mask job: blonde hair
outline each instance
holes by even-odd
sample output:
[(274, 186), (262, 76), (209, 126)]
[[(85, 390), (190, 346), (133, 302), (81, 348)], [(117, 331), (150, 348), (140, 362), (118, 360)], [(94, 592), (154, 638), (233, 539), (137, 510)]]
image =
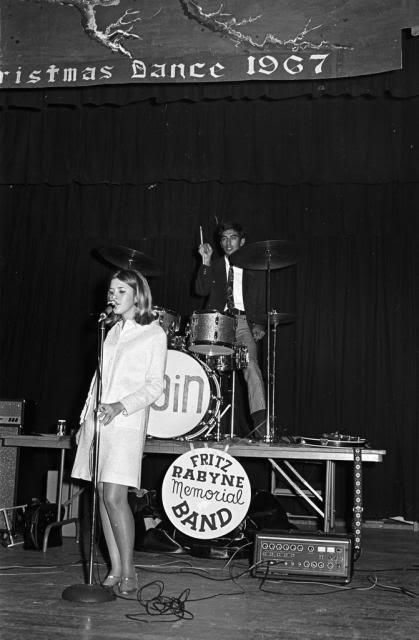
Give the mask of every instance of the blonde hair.
[[(114, 279), (118, 279), (132, 288), (134, 292), (134, 296), (136, 300), (135, 307), (136, 305), (134, 319), (138, 324), (143, 325), (149, 324), (156, 318), (152, 311), (152, 297), (149, 285), (145, 277), (138, 271), (131, 269), (121, 269), (112, 275), (110, 282)], [(116, 313), (111, 315), (115, 317), (115, 321), (111, 323), (113, 324), (118, 321), (119, 317)]]

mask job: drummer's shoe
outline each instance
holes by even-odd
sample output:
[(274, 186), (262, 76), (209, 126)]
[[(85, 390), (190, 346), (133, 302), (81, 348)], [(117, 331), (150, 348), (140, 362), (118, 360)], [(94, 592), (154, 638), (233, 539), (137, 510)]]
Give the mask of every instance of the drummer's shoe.
[(255, 440), (263, 440), (266, 434), (266, 412), (263, 408), (263, 410), (258, 410), (251, 414), (252, 421), (253, 425), (251, 432), (249, 433), (249, 437)]
[(250, 438), (257, 441), (261, 441), (265, 439), (265, 435), (266, 419), (260, 426), (260, 427), (252, 431)]

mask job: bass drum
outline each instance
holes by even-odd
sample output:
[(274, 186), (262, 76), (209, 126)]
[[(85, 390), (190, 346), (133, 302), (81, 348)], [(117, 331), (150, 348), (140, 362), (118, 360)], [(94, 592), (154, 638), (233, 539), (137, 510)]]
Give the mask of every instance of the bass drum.
[(216, 374), (211, 371), (207, 365), (191, 354), (182, 351), (169, 349), (167, 355), (167, 361), (164, 379), (164, 391), (160, 397), (150, 408), (147, 435), (152, 437), (165, 439), (178, 438), (189, 440), (196, 438), (207, 431), (215, 424), (219, 414), (221, 399), (220, 387)]

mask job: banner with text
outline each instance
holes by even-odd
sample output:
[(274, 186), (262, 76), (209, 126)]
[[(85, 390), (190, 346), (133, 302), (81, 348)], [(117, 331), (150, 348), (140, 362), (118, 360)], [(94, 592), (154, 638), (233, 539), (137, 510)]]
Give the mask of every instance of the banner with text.
[(162, 500), (165, 511), (172, 524), (180, 531), (190, 537), (202, 539), (213, 539), (227, 535), (240, 525), (246, 516), (250, 505), (251, 491), (249, 479), (242, 465), (228, 453), (214, 448), (204, 447), (189, 451), (178, 457), (167, 470), (162, 486)]
[(1, 37), (0, 42), (0, 88), (79, 86), (110, 84), (186, 82), (190, 83), (263, 80), (325, 79), (370, 74), (401, 68), (401, 30), (419, 22), (419, 9), (416, 2), (388, 0), (301, 0), (297, 3), (282, 3), (277, 0), (225, 0), (99, 0), (0, 0)]

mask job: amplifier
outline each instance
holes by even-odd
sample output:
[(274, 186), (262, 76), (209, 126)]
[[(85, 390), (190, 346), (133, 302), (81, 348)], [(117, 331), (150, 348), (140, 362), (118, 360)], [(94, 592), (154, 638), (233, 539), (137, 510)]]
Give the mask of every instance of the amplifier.
[(257, 533), (255, 537), (254, 553), (252, 575), (256, 577), (287, 580), (310, 580), (349, 583), (351, 579), (353, 570), (353, 536), (322, 534), (315, 535), (304, 532), (269, 530), (265, 529)]
[[(16, 502), (19, 456), (19, 450), (17, 447), (5, 446), (0, 446), (0, 508), (15, 506)], [(13, 426), (6, 426), (0, 425), (0, 440), (6, 437), (15, 436), (19, 436), (19, 425)], [(3, 524), (0, 520), (0, 527)]]
[(24, 415), (25, 400), (0, 400), (0, 425), (11, 426), (19, 426), (23, 425)]

